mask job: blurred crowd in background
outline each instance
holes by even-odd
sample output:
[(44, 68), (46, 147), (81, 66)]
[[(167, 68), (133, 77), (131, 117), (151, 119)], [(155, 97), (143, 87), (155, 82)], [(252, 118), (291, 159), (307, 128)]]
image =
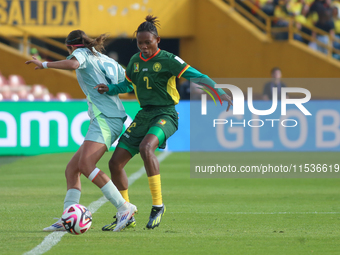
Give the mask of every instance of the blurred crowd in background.
[[(261, 9), (266, 14), (272, 18), (272, 27), (289, 27), (289, 18), (293, 18), (295, 27), (302, 32), (314, 38), (311, 40), (304, 38), (299, 34), (294, 34), (294, 39), (298, 40), (307, 44), (312, 48), (327, 54), (327, 49), (321, 45), (316, 44), (315, 39), (327, 45), (330, 39), (329, 36), (323, 33), (313, 32), (310, 28), (315, 27), (327, 33), (329, 33), (332, 38), (334, 48), (340, 50), (340, 1), (326, 0), (249, 0), (254, 4), (255, 8), (249, 8), (249, 6), (245, 5), (243, 0), (235, 0), (246, 9), (256, 15), (257, 15), (257, 9)], [(288, 39), (288, 33), (275, 33), (273, 38), (280, 40)], [(333, 54), (334, 58), (340, 59), (340, 54)]]

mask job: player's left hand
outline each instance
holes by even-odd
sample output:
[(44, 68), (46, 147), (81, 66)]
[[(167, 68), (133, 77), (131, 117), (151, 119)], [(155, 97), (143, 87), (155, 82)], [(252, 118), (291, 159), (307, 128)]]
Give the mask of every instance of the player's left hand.
[(221, 100), (224, 101), (228, 102), (227, 110), (225, 111), (229, 111), (230, 107), (231, 106), (233, 105), (232, 100), (230, 96), (226, 94), (224, 94), (220, 96)]
[(36, 57), (32, 56), (33, 60), (26, 61), (25, 64), (29, 64), (32, 63), (36, 65), (35, 70), (40, 69), (44, 69), (43, 65), (42, 67), (42, 62), (38, 60), (37, 59)]
[(103, 84), (99, 84), (93, 88), (98, 90), (97, 91), (101, 94), (102, 94), (109, 91), (109, 87), (107, 85)]

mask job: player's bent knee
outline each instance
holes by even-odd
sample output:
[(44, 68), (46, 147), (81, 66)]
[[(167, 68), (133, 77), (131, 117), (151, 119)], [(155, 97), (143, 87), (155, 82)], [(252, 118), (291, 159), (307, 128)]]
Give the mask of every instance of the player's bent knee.
[(80, 173), (79, 168), (74, 166), (73, 164), (68, 164), (65, 170), (65, 176), (66, 178), (70, 176), (73, 176)]
[(111, 172), (118, 172), (123, 169), (123, 168), (122, 164), (123, 165), (120, 161), (119, 159), (115, 158), (111, 158), (108, 164), (109, 164), (110, 173)]
[(139, 147), (140, 153), (142, 157), (143, 158), (147, 157), (153, 154), (154, 154), (154, 153), (151, 143), (147, 142), (143, 143), (141, 143)]
[(88, 164), (88, 162), (84, 161), (80, 161), (78, 165), (79, 172), (80, 172), (86, 177), (90, 176), (89, 175), (95, 167), (96, 166), (92, 166), (92, 164)]

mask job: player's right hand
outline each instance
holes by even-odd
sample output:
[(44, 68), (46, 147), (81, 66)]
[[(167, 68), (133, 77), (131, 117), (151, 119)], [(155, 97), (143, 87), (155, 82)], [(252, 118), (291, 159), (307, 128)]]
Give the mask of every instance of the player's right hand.
[(26, 61), (25, 64), (29, 64), (32, 63), (36, 65), (35, 68), (35, 70), (40, 69), (44, 69), (43, 65), (42, 67), (42, 62), (37, 59), (36, 57), (32, 56), (33, 60)]
[(98, 90), (97, 91), (101, 94), (102, 94), (109, 91), (109, 89), (107, 85), (103, 84), (99, 84), (93, 88)]
[(227, 110), (225, 111), (229, 111), (230, 107), (231, 106), (233, 105), (232, 100), (230, 96), (226, 94), (221, 95), (220, 97), (222, 101), (226, 101), (228, 103)]

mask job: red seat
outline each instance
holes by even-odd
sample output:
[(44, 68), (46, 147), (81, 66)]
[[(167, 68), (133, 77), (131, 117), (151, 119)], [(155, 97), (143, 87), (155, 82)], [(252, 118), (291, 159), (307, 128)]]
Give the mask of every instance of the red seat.
[(52, 93), (47, 93), (45, 94), (44, 94), (42, 99), (45, 101), (52, 101), (50, 100), (54, 99), (54, 97)]
[(43, 99), (43, 96), (48, 93), (48, 90), (44, 85), (36, 84), (34, 86), (33, 84), (32, 90), (32, 94), (33, 94), (35, 99)]
[(66, 101), (72, 98), (68, 93), (62, 92), (60, 92), (56, 94), (56, 99), (57, 99), (64, 102), (65, 101)]
[(13, 87), (16, 87), (22, 85), (26, 85), (25, 80), (19, 75), (10, 75), (8, 79), (8, 84)]
[(0, 74), (0, 86), (7, 85), (8, 83), (7, 79), (5, 78), (6, 77)]
[(12, 92), (9, 85), (5, 85), (1, 87), (1, 91), (3, 98), (3, 100), (11, 100), (12, 94)]

